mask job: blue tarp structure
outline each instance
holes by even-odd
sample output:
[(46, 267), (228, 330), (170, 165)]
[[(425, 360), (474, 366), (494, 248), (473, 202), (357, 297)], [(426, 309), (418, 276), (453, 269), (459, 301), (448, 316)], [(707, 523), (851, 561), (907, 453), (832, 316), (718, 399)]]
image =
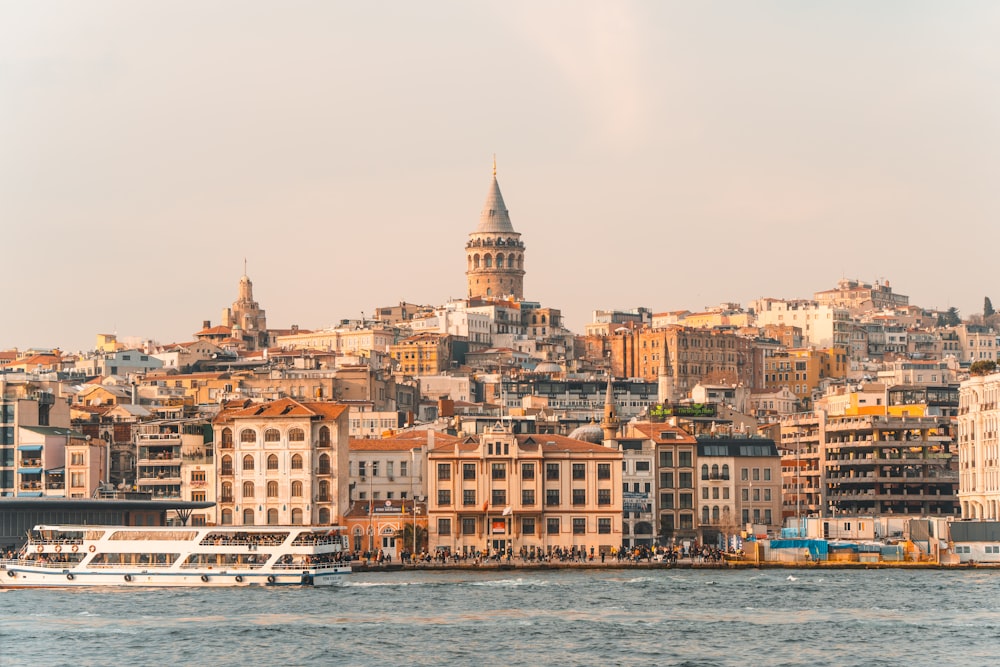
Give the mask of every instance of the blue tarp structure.
[(770, 541), (770, 549), (808, 549), (810, 556), (816, 559), (826, 559), (828, 552), (828, 545), (825, 540), (813, 539), (781, 539)]

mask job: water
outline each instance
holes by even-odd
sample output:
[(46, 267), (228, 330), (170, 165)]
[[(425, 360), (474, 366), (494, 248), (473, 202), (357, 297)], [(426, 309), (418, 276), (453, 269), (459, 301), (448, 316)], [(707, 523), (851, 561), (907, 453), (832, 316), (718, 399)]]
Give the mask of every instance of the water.
[(628, 570), (357, 573), (348, 576), (344, 586), (330, 589), (286, 588), (0, 591), (0, 662), (1, 666), (192, 665), (394, 665), (692, 665), (827, 665), (989, 665), (1000, 644), (1000, 571), (803, 570)]

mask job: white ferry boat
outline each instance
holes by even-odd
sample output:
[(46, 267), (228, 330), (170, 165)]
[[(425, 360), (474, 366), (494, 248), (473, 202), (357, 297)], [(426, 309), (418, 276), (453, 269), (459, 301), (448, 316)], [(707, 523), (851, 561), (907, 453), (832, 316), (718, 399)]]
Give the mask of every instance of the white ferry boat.
[(340, 535), (338, 527), (274, 526), (150, 527), (54, 525), (38, 525), (29, 533), (28, 540), (15, 559), (0, 560), (0, 588), (99, 586), (167, 587), (186, 586), (250, 586), (305, 585), (322, 586), (338, 584), (351, 569), (348, 561), (341, 557), (347, 550), (347, 537)]

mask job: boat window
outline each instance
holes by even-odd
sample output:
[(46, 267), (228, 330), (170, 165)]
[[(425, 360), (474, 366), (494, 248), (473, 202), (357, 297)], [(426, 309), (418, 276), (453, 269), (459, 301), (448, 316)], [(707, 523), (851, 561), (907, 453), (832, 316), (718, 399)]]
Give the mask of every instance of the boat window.
[(128, 531), (117, 531), (111, 535), (109, 539), (114, 540), (128, 540), (132, 541), (143, 540), (169, 540), (173, 541), (182, 540), (192, 540), (197, 535), (197, 531), (175, 531), (137, 530), (132, 530)]
[(263, 567), (270, 556), (269, 554), (257, 554), (250, 552), (240, 552), (238, 553), (194, 553), (189, 555), (181, 565), (181, 568), (208, 568), (224, 566), (236, 568), (241, 568), (255, 569)]
[(151, 567), (170, 567), (179, 557), (180, 553), (96, 553), (88, 565), (95, 568), (125, 565)]

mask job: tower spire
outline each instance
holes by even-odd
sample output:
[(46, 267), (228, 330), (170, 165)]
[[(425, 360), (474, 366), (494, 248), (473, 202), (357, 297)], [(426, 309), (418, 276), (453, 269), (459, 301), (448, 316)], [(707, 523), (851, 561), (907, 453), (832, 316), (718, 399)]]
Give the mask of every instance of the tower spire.
[(496, 155), (494, 152), (493, 157), (493, 175), (495, 178), (497, 174), (496, 159)]

